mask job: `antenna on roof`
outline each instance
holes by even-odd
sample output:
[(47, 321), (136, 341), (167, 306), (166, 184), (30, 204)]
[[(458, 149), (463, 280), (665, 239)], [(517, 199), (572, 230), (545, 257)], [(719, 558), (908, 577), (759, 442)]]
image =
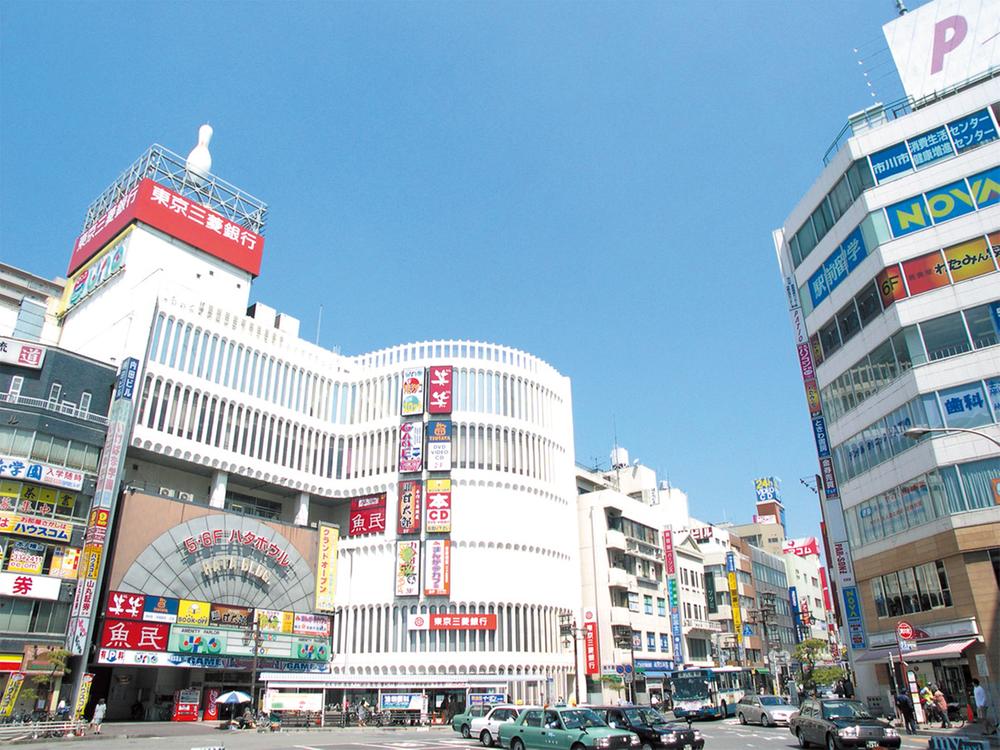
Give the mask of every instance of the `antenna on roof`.
[(901, 16), (905, 15), (908, 11), (905, 5), (904, 0), (895, 0), (895, 3), (898, 15)]
[(318, 346), (319, 344), (321, 324), (322, 324), (323, 306), (321, 303), (319, 306), (318, 319), (317, 323), (315, 344)]

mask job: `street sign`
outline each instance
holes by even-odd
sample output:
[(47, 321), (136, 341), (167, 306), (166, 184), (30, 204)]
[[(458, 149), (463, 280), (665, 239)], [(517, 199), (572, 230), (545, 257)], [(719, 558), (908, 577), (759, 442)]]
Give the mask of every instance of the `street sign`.
[(906, 621), (900, 621), (895, 628), (898, 636), (901, 640), (908, 641), (913, 639), (915, 635), (914, 629), (912, 625)]
[(747, 623), (743, 625), (742, 634), (745, 637), (749, 637), (753, 635), (752, 627)]

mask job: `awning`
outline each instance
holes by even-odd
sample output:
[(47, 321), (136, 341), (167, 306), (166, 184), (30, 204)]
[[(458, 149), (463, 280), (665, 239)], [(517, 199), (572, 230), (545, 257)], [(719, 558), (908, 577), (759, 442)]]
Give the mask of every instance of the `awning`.
[[(924, 644), (909, 652), (903, 652), (903, 660), (907, 662), (941, 659), (957, 658), (966, 649), (980, 640), (976, 638)], [(898, 647), (874, 650), (868, 652), (857, 658), (858, 662), (884, 661), (891, 657), (897, 660), (899, 655)]]

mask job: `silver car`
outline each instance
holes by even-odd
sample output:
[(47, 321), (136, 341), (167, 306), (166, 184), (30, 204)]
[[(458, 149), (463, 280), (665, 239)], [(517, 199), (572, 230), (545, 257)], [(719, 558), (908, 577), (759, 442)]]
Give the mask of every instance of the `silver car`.
[(763, 726), (787, 725), (791, 716), (797, 709), (781, 696), (747, 694), (738, 703), (736, 707), (736, 714), (740, 724), (759, 723)]
[(527, 707), (504, 704), (499, 704), (492, 708), (485, 716), (472, 719), (470, 727), (470, 733), (473, 738), (478, 738), (484, 747), (490, 747), (496, 744), (499, 734), (499, 726), (503, 723), (515, 721), (520, 714)]

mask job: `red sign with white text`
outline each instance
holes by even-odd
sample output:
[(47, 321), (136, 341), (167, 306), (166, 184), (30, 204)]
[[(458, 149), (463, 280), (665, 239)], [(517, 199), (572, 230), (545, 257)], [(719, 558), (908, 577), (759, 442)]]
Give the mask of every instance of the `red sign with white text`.
[(585, 661), (585, 673), (589, 675), (601, 673), (601, 663), (599, 647), (599, 640), (596, 618), (593, 610), (585, 610), (584, 615), (584, 639)]
[(431, 414), (448, 414), (452, 412), (452, 390), (453, 368), (449, 366), (433, 366), (429, 368), (428, 381), (428, 390), (427, 411)]
[(812, 555), (819, 555), (818, 543), (816, 537), (805, 537), (807, 538), (787, 539), (783, 542), (782, 551), (785, 554), (793, 554), (800, 557)]
[(664, 561), (665, 575), (670, 576), (675, 575), (675, 556), (672, 535), (672, 531), (668, 529), (663, 532)]
[(354, 498), (351, 502), (351, 510), (349, 522), (349, 537), (378, 533), (385, 533), (386, 493), (377, 494)]
[(140, 593), (109, 591), (106, 609), (107, 616), (122, 619), (142, 620), (144, 611), (145, 595)]
[(148, 178), (144, 178), (82, 234), (77, 238), (66, 275), (71, 275), (135, 219), (141, 221), (167, 234), (255, 276), (259, 274), (264, 243), (262, 236), (229, 220), (198, 202), (185, 198)]
[(99, 647), (104, 648), (149, 651), (166, 651), (169, 636), (170, 624), (166, 623), (145, 622), (128, 620), (105, 620)]

